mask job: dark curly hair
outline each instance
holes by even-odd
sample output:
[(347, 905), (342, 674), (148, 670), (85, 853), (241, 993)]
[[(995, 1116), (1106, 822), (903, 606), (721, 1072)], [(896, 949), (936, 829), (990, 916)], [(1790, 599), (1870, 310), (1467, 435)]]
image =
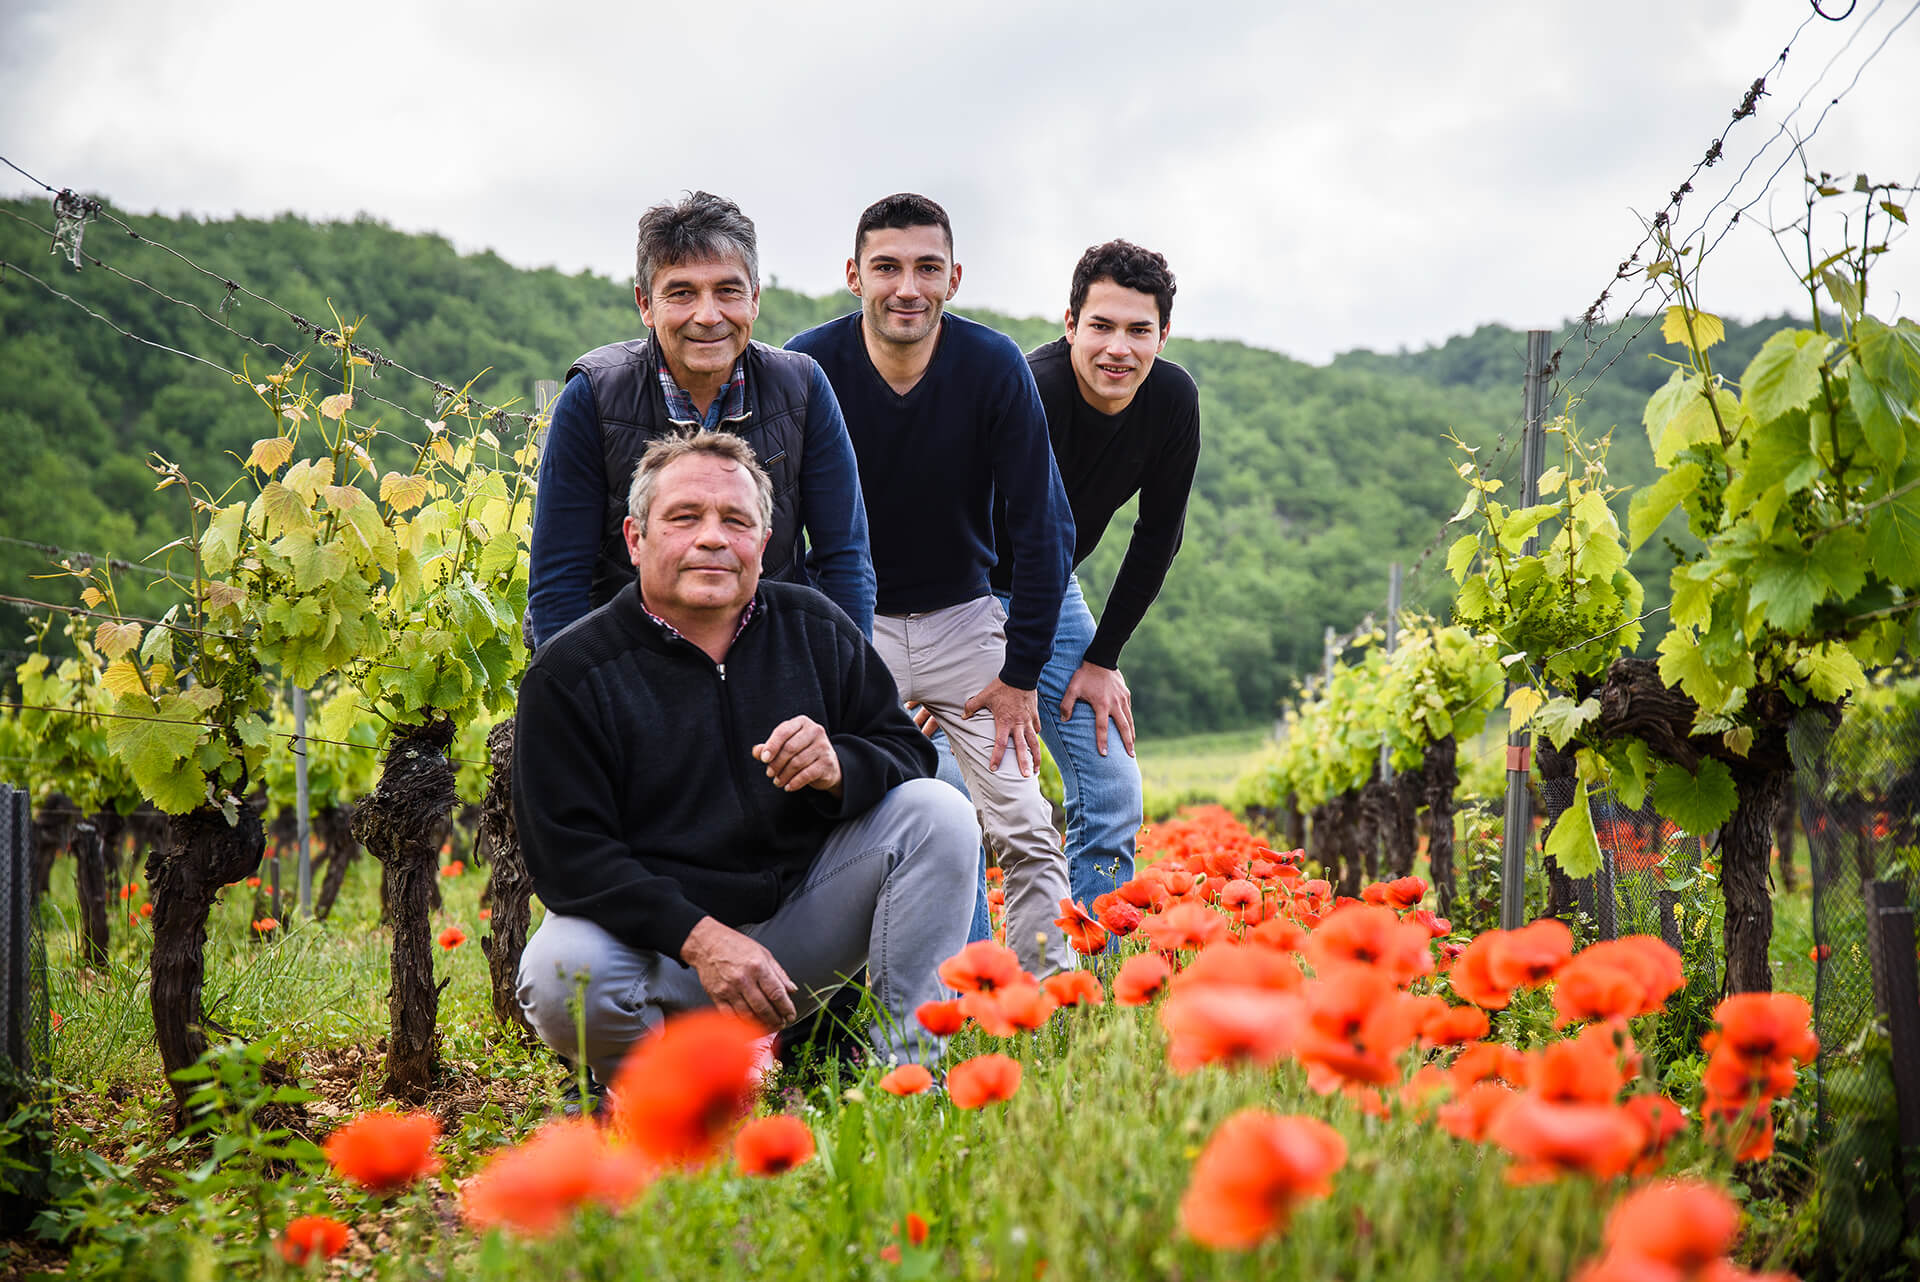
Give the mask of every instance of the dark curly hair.
[(927, 197), (913, 193), (898, 193), (875, 202), (863, 211), (856, 224), (855, 261), (859, 260), (865, 237), (869, 232), (884, 229), (904, 229), (913, 227), (932, 226), (940, 228), (944, 233), (950, 258), (953, 250), (953, 235), (947, 213), (939, 204)]
[(1124, 288), (1152, 295), (1156, 299), (1162, 331), (1168, 326), (1177, 282), (1165, 256), (1119, 239), (1088, 248), (1073, 271), (1068, 314), (1077, 319), (1092, 284), (1106, 278)]

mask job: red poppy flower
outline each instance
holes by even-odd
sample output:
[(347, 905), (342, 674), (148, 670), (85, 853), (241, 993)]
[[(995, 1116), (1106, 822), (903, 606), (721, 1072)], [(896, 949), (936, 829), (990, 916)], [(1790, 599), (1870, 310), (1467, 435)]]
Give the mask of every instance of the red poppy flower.
[(1001, 1054), (986, 1054), (958, 1063), (947, 1071), (947, 1089), (949, 1097), (956, 1107), (970, 1110), (1007, 1100), (1016, 1092), (1021, 1082), (1022, 1068), (1018, 1061)]
[(1528, 1062), (1522, 1053), (1503, 1043), (1482, 1041), (1466, 1045), (1448, 1068), (1458, 1086), (1464, 1088), (1483, 1081), (1497, 1080), (1515, 1088), (1526, 1085)]
[(1487, 1080), (1470, 1085), (1436, 1111), (1435, 1119), (1439, 1125), (1457, 1138), (1467, 1142), (1477, 1143), (1485, 1138), (1488, 1127), (1501, 1111), (1520, 1097), (1517, 1092), (1498, 1080)]
[(1014, 1029), (1032, 1031), (1044, 1026), (1057, 1007), (1058, 1002), (1039, 986), (1029, 983), (1015, 984), (994, 995), (993, 1000), (998, 1004), (1001, 1014)]
[(1642, 986), (1644, 998), (1639, 1009), (1631, 1014), (1642, 1015), (1658, 1013), (1668, 998), (1685, 985), (1681, 955), (1659, 938), (1645, 935), (1633, 935), (1614, 940), (1595, 943), (1582, 951), (1574, 962), (1610, 966), (1633, 975)]
[(140, 918), (150, 918), (154, 911), (154, 905), (150, 902), (143, 902), (138, 909)]
[(927, 1031), (939, 1037), (951, 1036), (963, 1026), (966, 1018), (958, 999), (941, 1001), (932, 1001), (921, 1004), (916, 1010), (916, 1018)]
[(1224, 938), (1228, 932), (1228, 924), (1225, 918), (1204, 905), (1195, 903), (1177, 903), (1161, 914), (1149, 915), (1143, 919), (1142, 926), (1153, 948), (1160, 951), (1197, 950)]
[(1221, 908), (1237, 914), (1250, 907), (1258, 907), (1262, 901), (1261, 889), (1251, 881), (1240, 877), (1224, 882), (1217, 901)]
[(437, 941), (439, 946), (446, 950), (451, 950), (458, 947), (465, 942), (467, 937), (464, 932), (456, 926), (449, 926), (439, 934)]
[(938, 975), (944, 984), (962, 993), (990, 993), (1020, 981), (1025, 974), (1012, 950), (994, 941), (981, 940), (969, 943), (957, 954), (939, 965)]
[(657, 1165), (700, 1166), (718, 1152), (736, 1120), (751, 1110), (759, 1046), (765, 1032), (753, 1021), (719, 1010), (702, 1010), (671, 1018), (658, 1030), (640, 1041), (629, 1053), (611, 1084), (617, 1132)]
[(1144, 912), (1156, 911), (1168, 903), (1170, 895), (1166, 887), (1156, 879), (1143, 876), (1138, 876), (1119, 886), (1115, 892), (1123, 901)]
[(783, 1174), (811, 1159), (816, 1151), (813, 1133), (804, 1121), (792, 1115), (781, 1114), (756, 1119), (746, 1124), (737, 1134), (733, 1147), (736, 1163), (745, 1174), (766, 1177)]
[(274, 917), (266, 917), (252, 922), (252, 929), (261, 934), (266, 934), (279, 929), (280, 923)]
[(996, 864), (988, 867), (985, 872), (985, 880), (990, 885), (1003, 884), (1005, 872), (1003, 868)]
[(1243, 947), (1223, 942), (1202, 949), (1171, 983), (1175, 991), (1205, 987), (1251, 988), (1276, 992), (1298, 991), (1305, 981), (1297, 965), (1284, 953), (1261, 947)]
[(1629, 1017), (1638, 1013), (1645, 1000), (1645, 988), (1635, 975), (1602, 961), (1588, 961), (1589, 953), (1582, 953), (1565, 967), (1555, 981), (1553, 1003), (1556, 1011), (1555, 1028), (1563, 1028), (1574, 1022)]
[(880, 1089), (896, 1096), (907, 1096), (924, 1092), (932, 1083), (932, 1074), (924, 1067), (917, 1064), (906, 1064), (893, 1069), (879, 1079), (877, 1084)]
[(296, 1267), (303, 1267), (311, 1259), (329, 1259), (344, 1249), (350, 1235), (346, 1225), (325, 1216), (303, 1216), (289, 1222), (277, 1245), (282, 1258)]
[(1164, 876), (1162, 880), (1169, 895), (1176, 899), (1182, 899), (1192, 893), (1196, 886), (1201, 884), (1201, 879), (1192, 872), (1185, 869), (1171, 869)]
[(1306, 955), (1318, 971), (1355, 964), (1379, 968), (1396, 983), (1403, 986), (1419, 976), (1430, 973), (1434, 967), (1427, 930), (1404, 922), (1388, 907), (1362, 905), (1335, 909), (1316, 926), (1306, 943)]
[(1004, 1038), (1013, 1036), (1018, 1030), (1002, 1009), (999, 994), (990, 992), (966, 993), (959, 1001), (959, 1008), (965, 1017), (971, 1019), (989, 1036)]
[(1310, 933), (1298, 923), (1281, 916), (1268, 916), (1246, 932), (1243, 942), (1281, 952), (1301, 952), (1305, 947)]
[(1818, 1053), (1818, 1042), (1810, 1027), (1811, 1007), (1805, 998), (1793, 993), (1740, 993), (1723, 999), (1713, 1012), (1718, 1031), (1703, 1038), (1703, 1049), (1715, 1054), (1721, 1051), (1748, 1060), (1790, 1060), (1804, 1065)]
[(1540, 918), (1516, 930), (1500, 934), (1488, 962), (1488, 972), (1494, 983), (1505, 989), (1512, 990), (1537, 986), (1552, 978), (1572, 959), (1573, 935), (1565, 924), (1553, 918)]
[(1475, 1042), (1486, 1037), (1489, 1030), (1489, 1021), (1485, 1012), (1474, 1006), (1448, 1006), (1442, 1011), (1429, 1013), (1420, 1026), (1420, 1038), (1426, 1045), (1434, 1047)]
[(1088, 971), (1076, 970), (1052, 974), (1043, 983), (1043, 988), (1059, 1006), (1096, 1006), (1105, 1003), (1105, 994), (1097, 977)]
[(440, 868), (439, 875), (443, 877), (458, 877), (464, 873), (464, 862), (460, 860), (451, 860)]
[(1623, 1023), (1589, 1025), (1576, 1037), (1547, 1044), (1529, 1059), (1528, 1085), (1540, 1098), (1554, 1102), (1604, 1104), (1613, 1103), (1629, 1078), (1638, 1072), (1639, 1058)]
[(1644, 1186), (1624, 1195), (1608, 1215), (1603, 1237), (1610, 1250), (1656, 1261), (1689, 1278), (1729, 1252), (1737, 1235), (1740, 1215), (1738, 1205), (1725, 1192), (1699, 1181), (1675, 1181)]
[(1425, 930), (1431, 939), (1442, 939), (1451, 933), (1452, 927), (1450, 919), (1438, 917), (1431, 909), (1418, 908), (1404, 914), (1403, 919), (1406, 923), (1418, 926)]
[(1701, 1113), (1704, 1133), (1709, 1142), (1729, 1151), (1736, 1162), (1763, 1161), (1771, 1157), (1774, 1151), (1774, 1129), (1770, 1101), (1736, 1101), (1709, 1094), (1703, 1098)]
[(334, 1131), (325, 1142), (325, 1154), (336, 1172), (359, 1187), (375, 1193), (390, 1193), (440, 1169), (432, 1150), (440, 1135), (440, 1126), (434, 1115), (420, 1111), (402, 1114), (385, 1111), (365, 1112)]
[(1490, 1121), (1486, 1136), (1516, 1159), (1506, 1172), (1508, 1183), (1521, 1184), (1550, 1180), (1564, 1174), (1575, 1173), (1608, 1180), (1626, 1172), (1644, 1149), (1645, 1135), (1642, 1126), (1629, 1111), (1609, 1104), (1554, 1103), (1523, 1093)]
[(245, 879), (245, 885), (250, 888), (259, 888), (262, 884), (262, 880), (258, 875), (250, 876)]
[[(124, 901), (129, 900), (136, 894), (138, 888), (137, 883), (131, 883), (122, 884), (119, 893), (119, 898)], [(320, 1218), (318, 1217), (306, 1217), (309, 1218)]]
[(1386, 1085), (1401, 1076), (1396, 1060), (1417, 1035), (1420, 1007), (1399, 990), (1388, 972), (1368, 966), (1348, 965), (1333, 968), (1304, 990), (1309, 1020), (1301, 1035), (1296, 1054), (1308, 1071), (1309, 1085), (1324, 1095), (1348, 1085)]
[(490, 921), (492, 914), (492, 909), (483, 907), (479, 909), (477, 915), (479, 920), (483, 922)]
[(1346, 1163), (1347, 1145), (1338, 1132), (1318, 1119), (1245, 1110), (1227, 1118), (1213, 1134), (1194, 1166), (1181, 1206), (1181, 1223), (1189, 1236), (1209, 1247), (1247, 1249), (1283, 1228), (1294, 1208), (1307, 1199), (1324, 1196), (1331, 1191), (1331, 1175)]
[(1491, 970), (1493, 954), (1506, 932), (1488, 931), (1472, 940), (1450, 969), (1448, 982), (1458, 996), (1484, 1009), (1495, 1010), (1505, 1009), (1511, 1002), (1512, 988), (1495, 981)]
[(592, 1199), (617, 1208), (635, 1199), (651, 1180), (652, 1171), (636, 1151), (625, 1145), (610, 1144), (602, 1129), (585, 1118), (548, 1122), (523, 1144), (497, 1152), (462, 1189), (461, 1212), (468, 1222), (480, 1228), (507, 1227), (530, 1236), (546, 1236), (562, 1226), (577, 1207)]
[(1288, 1052), (1297, 1036), (1302, 1019), (1302, 1006), (1298, 996), (1245, 987), (1178, 987), (1160, 1008), (1159, 1017), (1168, 1035), (1168, 1062), (1176, 1073), (1185, 1074), (1207, 1063), (1222, 1062), (1272, 1065)]
[(1069, 944), (1076, 952), (1085, 955), (1094, 955), (1104, 950), (1107, 944), (1107, 929), (1083, 905), (1063, 897), (1059, 902), (1062, 915), (1054, 920), (1054, 924), (1062, 929)]
[(1116, 938), (1124, 938), (1137, 929), (1142, 919), (1141, 909), (1117, 897), (1110, 900), (1096, 911), (1101, 924)]
[(896, 1236), (903, 1236), (910, 1246), (917, 1247), (924, 1245), (929, 1235), (929, 1227), (926, 1221), (916, 1213), (909, 1212), (903, 1226), (895, 1225)]
[(1386, 883), (1384, 888), (1386, 905), (1398, 911), (1404, 911), (1418, 905), (1428, 890), (1428, 882), (1417, 876), (1405, 876)]
[(1122, 963), (1113, 981), (1113, 996), (1116, 1004), (1126, 1006), (1146, 1005), (1164, 990), (1171, 977), (1171, 972), (1165, 961), (1156, 954), (1146, 953), (1131, 957)]

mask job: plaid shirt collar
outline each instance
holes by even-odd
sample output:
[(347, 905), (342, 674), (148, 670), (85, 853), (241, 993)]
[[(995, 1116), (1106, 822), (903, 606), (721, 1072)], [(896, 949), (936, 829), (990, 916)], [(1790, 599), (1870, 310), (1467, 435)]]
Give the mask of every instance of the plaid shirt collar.
[[(654, 613), (645, 603), (644, 594), (640, 597), (643, 613), (670, 637), (685, 640), (686, 638), (668, 621)], [(757, 605), (757, 594), (750, 599), (742, 612), (734, 634), (729, 643), (736, 641), (750, 619), (754, 616)]]
[(701, 415), (690, 397), (675, 381), (664, 358), (658, 364), (658, 378), (665, 400), (668, 416), (675, 424), (713, 430), (724, 422), (741, 418), (746, 414), (744, 355), (736, 361), (729, 380), (711, 402), (705, 415)]

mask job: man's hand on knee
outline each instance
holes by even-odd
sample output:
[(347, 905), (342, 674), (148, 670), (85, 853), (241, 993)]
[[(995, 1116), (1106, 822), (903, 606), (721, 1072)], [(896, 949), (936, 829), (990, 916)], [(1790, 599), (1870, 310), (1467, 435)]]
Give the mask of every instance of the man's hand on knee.
[(1097, 752), (1104, 757), (1108, 750), (1108, 721), (1118, 730), (1123, 745), (1130, 756), (1135, 754), (1135, 740), (1130, 691), (1120, 672), (1083, 661), (1070, 680), (1060, 704), (1062, 720), (1071, 720), (1075, 703), (1083, 701), (1089, 705), (1094, 718)]
[(772, 1032), (792, 1022), (797, 1014), (791, 995), (798, 989), (770, 951), (747, 935), (727, 927), (709, 915), (696, 924), (681, 947), (681, 957), (694, 969), (705, 991), (717, 1007), (755, 1020)]
[(1033, 774), (1039, 758), (1039, 726), (1037, 692), (1009, 687), (997, 677), (963, 705), (962, 716), (969, 718), (983, 708), (991, 712), (995, 727), (995, 743), (989, 762), (989, 769), (996, 771), (1009, 744), (1013, 746), (1022, 776)]
[(766, 741), (752, 749), (755, 759), (767, 765), (766, 773), (776, 786), (790, 792), (806, 787), (815, 787), (837, 798), (842, 795), (842, 770), (830, 738), (824, 727), (805, 715), (789, 719), (775, 727)]

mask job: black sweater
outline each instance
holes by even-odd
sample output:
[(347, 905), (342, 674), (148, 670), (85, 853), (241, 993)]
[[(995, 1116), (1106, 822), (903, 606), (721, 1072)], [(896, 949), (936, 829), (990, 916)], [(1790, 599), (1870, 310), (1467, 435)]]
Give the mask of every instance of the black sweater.
[[(1069, 344), (1063, 338), (1037, 348), (1027, 356), (1046, 414), (1052, 449), (1070, 505), (1076, 537), (1072, 560), (1076, 568), (1094, 550), (1116, 511), (1137, 492), (1141, 500), (1128, 547), (1083, 660), (1104, 668), (1118, 668), (1120, 652), (1157, 596), (1182, 541), (1185, 516), (1200, 449), (1198, 390), (1186, 369), (1158, 358), (1130, 404), (1118, 414), (1108, 415), (1091, 406), (1081, 394), (1071, 366)], [(995, 505), (995, 532), (999, 558), (991, 576), (995, 590), (1012, 592), (1014, 610), (1019, 609), (1016, 545), (1009, 535), (1001, 506)]]
[(894, 615), (937, 610), (986, 596), (995, 555), (993, 510), (996, 498), (1011, 518), (1003, 520), (1008, 543), (1020, 552), (1000, 678), (1009, 686), (1033, 690), (1050, 653), (1075, 535), (1071, 515), (1048, 444), (1046, 420), (1028, 365), (1011, 339), (983, 325), (947, 313), (932, 360), (918, 382), (902, 397), (876, 371), (865, 348), (860, 311), (797, 335), (787, 346), (817, 359), (833, 386), (853, 444), (867, 514), (877, 586), (876, 613)]
[[(670, 634), (646, 614), (636, 583), (541, 646), (522, 683), (517, 710), (513, 792), (519, 840), (537, 893), (550, 911), (590, 919), (626, 944), (677, 957), (688, 932), (706, 915), (733, 927), (765, 920), (796, 888), (837, 824), (865, 812), (901, 781), (933, 774), (936, 754), (903, 710), (887, 668), (843, 612), (812, 588), (763, 581), (753, 613), (720, 666), (689, 641)], [(803, 713), (828, 729), (844, 775), (841, 799), (809, 787), (787, 794), (775, 786), (749, 752), (781, 722)]]

